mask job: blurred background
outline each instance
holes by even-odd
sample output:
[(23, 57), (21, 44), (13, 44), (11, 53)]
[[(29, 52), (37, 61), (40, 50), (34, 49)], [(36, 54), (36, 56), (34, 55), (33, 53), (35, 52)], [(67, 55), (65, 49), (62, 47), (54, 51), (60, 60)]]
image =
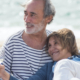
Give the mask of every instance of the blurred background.
[[(51, 0), (51, 1), (55, 7), (56, 11), (56, 14), (53, 21), (50, 25), (47, 25), (47, 29), (55, 31), (62, 28), (67, 28), (71, 29), (74, 33), (76, 37), (78, 46), (80, 49), (80, 0)], [(20, 30), (25, 28), (24, 23), (23, 17), (24, 13), (23, 10), (24, 12), (24, 8), (20, 5), (22, 4), (27, 0), (0, 0), (0, 47), (2, 46), (5, 41), (6, 41), (8, 37)]]

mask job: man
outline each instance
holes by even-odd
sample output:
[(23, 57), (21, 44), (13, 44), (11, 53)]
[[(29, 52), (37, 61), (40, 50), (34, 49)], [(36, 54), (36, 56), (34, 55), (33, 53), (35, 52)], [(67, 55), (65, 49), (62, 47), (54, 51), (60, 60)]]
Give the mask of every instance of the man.
[(25, 8), (24, 13), (24, 17), (25, 27), (26, 25), (25, 30), (23, 30), (10, 37), (7, 42), (4, 46), (4, 49), (2, 51), (4, 55), (5, 53), (5, 56), (3, 64), (5, 66), (5, 70), (9, 73), (14, 75), (12, 76), (14, 76), (18, 79), (24, 80), (22, 79), (27, 78), (28, 78), (34, 74), (35, 74), (35, 73), (39, 68), (45, 64), (45, 63), (50, 62), (52, 61), (49, 55), (46, 53), (45, 49), (45, 45), (46, 41), (45, 43), (47, 37), (51, 32), (47, 30), (46, 29), (46, 25), (51, 22), (55, 14), (55, 10), (51, 3), (50, 4), (50, 0), (28, 0), (28, 1), (24, 6)]

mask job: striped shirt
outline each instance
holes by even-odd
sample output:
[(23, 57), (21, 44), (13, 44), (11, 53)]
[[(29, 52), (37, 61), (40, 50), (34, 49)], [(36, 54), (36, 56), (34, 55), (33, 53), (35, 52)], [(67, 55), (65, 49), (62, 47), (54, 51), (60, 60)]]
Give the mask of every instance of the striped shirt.
[[(17, 78), (18, 79), (22, 80), (26, 78), (28, 78), (34, 74), (35, 74), (36, 71), (42, 66), (46, 63), (49, 62), (53, 61), (52, 60), (48, 53), (45, 52), (45, 45), (42, 50), (38, 50), (30, 47), (23, 41), (22, 36), (24, 30), (22, 30), (10, 37), (4, 46), (3, 50), (2, 51), (5, 55), (5, 57), (3, 63), (5, 65), (5, 69), (8, 73), (13, 74), (13, 76)], [(49, 30), (46, 30), (47, 34), (47, 37), (51, 32)]]

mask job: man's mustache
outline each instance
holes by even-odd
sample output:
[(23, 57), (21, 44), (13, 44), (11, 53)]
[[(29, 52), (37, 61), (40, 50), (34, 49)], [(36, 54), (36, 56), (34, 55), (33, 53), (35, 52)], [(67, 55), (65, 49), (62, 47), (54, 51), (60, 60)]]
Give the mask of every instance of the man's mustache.
[(35, 26), (34, 24), (30, 23), (26, 23), (26, 24), (28, 27)]

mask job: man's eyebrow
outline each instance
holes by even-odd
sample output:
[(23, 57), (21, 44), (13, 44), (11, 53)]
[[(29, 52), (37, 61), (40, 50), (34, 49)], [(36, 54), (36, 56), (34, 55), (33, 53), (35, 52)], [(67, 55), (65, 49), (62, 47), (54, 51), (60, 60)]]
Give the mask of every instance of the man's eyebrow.
[(33, 12), (29, 12), (32, 14), (37, 15), (37, 14)]
[[(37, 14), (33, 12), (29, 12), (32, 14), (37, 15)], [(25, 13), (28, 11), (24, 10), (24, 14)]]

